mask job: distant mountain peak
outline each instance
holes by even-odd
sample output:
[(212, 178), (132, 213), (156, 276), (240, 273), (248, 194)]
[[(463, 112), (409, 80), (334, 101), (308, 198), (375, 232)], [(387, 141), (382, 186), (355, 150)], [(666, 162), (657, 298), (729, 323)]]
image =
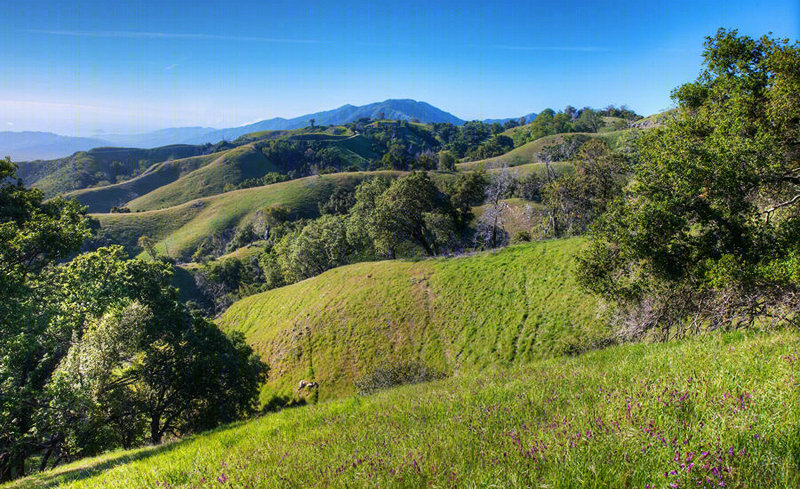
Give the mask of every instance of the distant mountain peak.
[[(177, 144), (194, 144), (217, 143), (223, 140), (233, 140), (245, 134), (262, 131), (299, 129), (309, 125), (309, 120), (314, 119), (317, 126), (341, 125), (363, 118), (397, 120), (417, 120), (423, 123), (450, 123), (461, 126), (465, 121), (424, 101), (420, 101), (409, 98), (390, 99), (360, 106), (346, 104), (336, 109), (309, 114), (289, 119), (278, 117), (230, 128), (216, 129), (196, 126), (190, 127), (167, 128), (143, 134), (122, 135), (116, 134), (99, 134), (91, 138), (70, 138), (50, 133), (29, 131), (21, 133), (0, 132), (0, 158), (9, 155), (15, 160), (53, 159), (70, 155), (77, 151), (83, 151), (102, 146), (107, 147), (154, 148)], [(488, 119), (483, 122), (504, 122), (511, 119)], [(525, 117), (532, 121), (536, 114), (530, 114)]]
[(316, 125), (321, 126), (346, 124), (365, 117), (376, 118), (382, 113), (386, 119), (412, 120), (416, 119), (423, 123), (432, 122), (448, 122), (461, 126), (465, 121), (447, 112), (441, 110), (427, 103), (410, 99), (388, 99), (384, 101), (360, 106), (348, 104), (332, 110), (308, 114), (290, 119), (276, 118), (261, 121), (243, 126), (218, 130), (182, 141), (186, 143), (201, 144), (208, 142), (215, 143), (225, 139), (231, 140), (248, 133), (272, 130), (285, 130), (296, 129), (308, 126), (310, 119), (314, 119)]

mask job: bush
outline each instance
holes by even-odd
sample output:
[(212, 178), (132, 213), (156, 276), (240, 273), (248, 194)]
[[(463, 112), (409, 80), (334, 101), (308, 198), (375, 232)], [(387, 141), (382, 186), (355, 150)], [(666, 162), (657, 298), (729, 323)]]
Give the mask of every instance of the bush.
[(366, 373), (363, 377), (355, 382), (355, 385), (358, 390), (359, 394), (365, 395), (400, 385), (413, 384), (438, 380), (446, 377), (445, 373), (434, 368), (418, 362), (400, 361), (394, 361), (384, 362)]
[(520, 231), (515, 234), (515, 235), (512, 240), (513, 244), (530, 242), (532, 240), (530, 232), (526, 231)]

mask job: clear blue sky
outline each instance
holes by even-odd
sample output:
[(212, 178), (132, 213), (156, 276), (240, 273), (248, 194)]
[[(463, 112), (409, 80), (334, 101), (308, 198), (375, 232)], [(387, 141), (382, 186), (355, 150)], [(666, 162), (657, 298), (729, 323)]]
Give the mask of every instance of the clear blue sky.
[(279, 116), (293, 117), (350, 103), (357, 105), (393, 98), (411, 98), (425, 101), (465, 119), (512, 117), (549, 107), (627, 105), (645, 116), (670, 107), (670, 89), (695, 78), (700, 68), (703, 39), (722, 26), (756, 38), (771, 31), (775, 36), (798, 39), (800, 8), (797, 0), (711, 1), (573, 1), (442, 2), (432, 1), (255, 2), (231, 5), (198, 1), (137, 2), (6, 2), (0, 9), (0, 81), (0, 130), (43, 130), (69, 135), (87, 135), (99, 130), (110, 132), (137, 132), (167, 127), (196, 125), (228, 127)]

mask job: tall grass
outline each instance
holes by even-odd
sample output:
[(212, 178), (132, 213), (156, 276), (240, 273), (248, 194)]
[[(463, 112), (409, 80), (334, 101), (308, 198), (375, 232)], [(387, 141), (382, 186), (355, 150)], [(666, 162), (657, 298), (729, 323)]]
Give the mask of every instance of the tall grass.
[(692, 487), (795, 488), (800, 484), (797, 374), (800, 360), (796, 330), (765, 334), (717, 334), (676, 343), (624, 345), (579, 356), (541, 360), (522, 367), (461, 374), (445, 380), (288, 410), (162, 447), (110, 454), (96, 459), (82, 461), (15, 483), (14, 487), (316, 487), (590, 487), (687, 488)]

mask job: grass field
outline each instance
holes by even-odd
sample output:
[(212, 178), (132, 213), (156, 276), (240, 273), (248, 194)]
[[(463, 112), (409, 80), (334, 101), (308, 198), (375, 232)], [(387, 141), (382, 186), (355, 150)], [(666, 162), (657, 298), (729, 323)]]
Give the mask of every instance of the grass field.
[[(200, 155), (204, 150), (198, 146), (176, 144), (152, 149), (103, 147), (90, 150), (77, 152), (71, 156), (55, 160), (27, 163), (19, 174), (26, 178), (29, 184), (41, 189), (47, 197), (97, 185), (112, 175), (122, 179), (127, 178), (152, 165), (170, 160), (178, 160)], [(113, 171), (111, 165), (116, 167)]]
[(602, 338), (601, 310), (595, 299), (578, 290), (572, 273), (573, 257), (582, 244), (580, 240), (561, 240), (511, 247), (498, 252), (459, 258), (412, 261), (371, 262), (342, 267), (298, 283), (245, 298), (232, 305), (218, 321), (222, 329), (242, 331), (248, 341), (271, 366), (273, 374), (262, 394), (265, 403), (274, 394), (289, 394), (301, 379), (320, 382), (319, 397), (325, 399), (353, 393), (353, 381), (374, 365), (387, 358), (419, 360), (449, 372), (492, 365), (513, 365), (578, 349)]
[(154, 210), (181, 204), (191, 200), (223, 193), (226, 184), (234, 185), (250, 178), (259, 178), (269, 172), (278, 170), (254, 145), (250, 144), (226, 151), (211, 163), (182, 176), (174, 181), (166, 183), (139, 197), (128, 202), (127, 206), (132, 210)]
[(366, 397), (351, 397), (288, 410), (165, 445), (82, 460), (12, 484), (16, 488), (244, 487), (255, 488), (296, 487), (512, 487), (568, 488), (575, 487), (652, 488), (796, 488), (800, 482), (800, 437), (797, 374), (800, 358), (798, 332), (716, 334), (672, 343), (617, 346), (579, 356), (541, 360), (519, 367), (462, 372), (446, 380), (393, 389)]

